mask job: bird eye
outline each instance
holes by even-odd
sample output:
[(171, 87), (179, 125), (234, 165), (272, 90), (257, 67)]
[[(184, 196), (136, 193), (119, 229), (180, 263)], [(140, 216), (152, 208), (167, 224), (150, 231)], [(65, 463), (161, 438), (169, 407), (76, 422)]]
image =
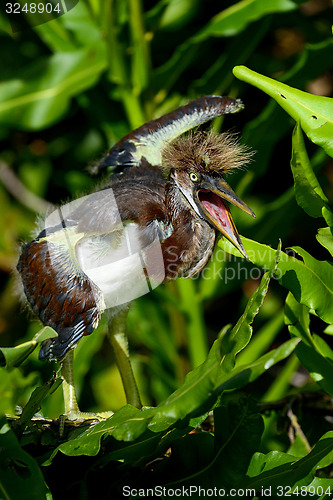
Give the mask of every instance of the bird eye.
[(198, 182), (199, 180), (199, 176), (198, 174), (194, 172), (190, 172), (189, 175), (190, 178), (192, 182)]

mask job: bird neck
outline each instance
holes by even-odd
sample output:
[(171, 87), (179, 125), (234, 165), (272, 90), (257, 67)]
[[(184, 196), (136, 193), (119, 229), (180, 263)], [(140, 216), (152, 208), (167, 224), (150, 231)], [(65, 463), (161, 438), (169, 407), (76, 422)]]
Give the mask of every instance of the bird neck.
[(162, 249), (164, 258), (166, 277), (168, 279), (174, 279), (180, 276), (189, 277), (193, 276), (199, 272), (206, 264), (211, 254), (215, 241), (215, 230), (193, 210), (189, 203), (185, 200), (179, 189), (174, 183), (170, 182), (166, 187), (166, 212), (168, 215), (168, 222), (172, 225), (173, 231), (170, 237), (165, 240), (162, 244)]
[(173, 182), (169, 182), (166, 187), (166, 212), (168, 215), (169, 221), (172, 225), (174, 229), (178, 228), (180, 229), (189, 224), (191, 225), (195, 217), (188, 202), (187, 202), (179, 189)]

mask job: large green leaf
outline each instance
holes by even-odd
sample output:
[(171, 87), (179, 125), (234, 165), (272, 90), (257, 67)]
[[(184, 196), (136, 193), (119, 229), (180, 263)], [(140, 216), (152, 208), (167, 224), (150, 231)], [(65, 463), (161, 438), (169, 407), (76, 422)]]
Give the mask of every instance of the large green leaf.
[(257, 87), (275, 99), (281, 107), (293, 117), (295, 121), (298, 121), (310, 140), (319, 145), (331, 156), (333, 156), (333, 99), (325, 97), (310, 94), (299, 90), (255, 72), (243, 66), (236, 66), (233, 71), (235, 76), (240, 79)]
[[(276, 275), (282, 285), (291, 291), (297, 301), (314, 310), (322, 319), (328, 323), (333, 323), (333, 266), (329, 261), (318, 261), (303, 249), (299, 247), (292, 247), (287, 253), (281, 252), (281, 257), (277, 268)], [(274, 260), (275, 254), (275, 250), (268, 246), (246, 238), (241, 238), (250, 261), (265, 270), (270, 269)], [(239, 251), (230, 243), (222, 238), (219, 243), (220, 247), (230, 254), (241, 257)], [(292, 255), (297, 254), (303, 258), (302, 261)]]
[[(205, 362), (186, 376), (184, 384), (162, 403), (155, 408), (148, 408), (141, 410), (129, 406), (125, 406), (108, 419), (83, 432), (78, 436), (59, 446), (52, 455), (51, 460), (58, 451), (70, 455), (95, 455), (99, 452), (101, 438), (105, 435), (113, 436), (117, 440), (132, 441), (139, 437), (148, 429), (156, 433), (163, 432), (180, 421), (188, 422), (190, 418), (205, 414), (215, 402), (218, 396), (225, 390), (233, 390), (239, 388), (256, 379), (273, 365), (289, 356), (298, 343), (298, 339), (293, 339), (272, 350), (252, 363), (234, 368), (236, 355), (248, 344), (252, 331), (251, 324), (264, 300), (272, 270), (263, 277), (260, 285), (250, 299), (244, 313), (234, 328), (230, 330), (225, 330), (212, 347)], [(275, 251), (271, 268), (276, 267), (276, 253)]]
[(313, 480), (317, 470), (323, 468), (332, 463), (333, 455), (333, 430), (323, 435), (308, 455), (298, 460), (291, 455), (275, 451), (268, 453), (267, 455), (255, 454), (251, 462), (248, 472), (248, 476), (252, 478), (246, 484), (246, 488), (254, 488), (260, 491), (261, 488), (271, 488), (272, 498), (283, 497), (286, 492), (282, 487), (289, 487), (291, 491), (298, 487), (309, 485)]
[(23, 498), (27, 500), (33, 500), (40, 499), (51, 500), (52, 498), (48, 488), (45, 483), (43, 476), (35, 460), (25, 451), (21, 448), (17, 439), (6, 420), (5, 417), (1, 417), (0, 422), (0, 498), (6, 500)]
[(69, 52), (57, 53), (47, 58), (34, 63), (17, 78), (0, 83), (0, 122), (13, 125), (25, 129), (39, 129), (48, 126), (58, 120), (68, 108), (71, 98), (94, 85), (99, 78), (107, 63), (104, 45), (100, 43), (91, 47)]
[[(128, 405), (122, 408), (107, 420), (99, 423), (59, 446), (52, 454), (50, 458), (44, 465), (49, 465), (58, 450), (67, 455), (87, 455), (94, 456), (99, 452), (103, 435), (113, 436), (116, 440), (132, 441), (138, 438), (148, 429), (156, 433), (164, 432), (177, 422), (196, 414), (202, 415), (208, 410), (221, 392), (225, 390), (231, 390), (242, 387), (248, 383), (253, 381), (275, 364), (289, 356), (293, 352), (300, 339), (292, 339), (266, 354), (253, 363), (241, 366), (226, 374), (219, 374), (219, 366), (221, 362), (221, 343), (222, 339), (218, 339), (211, 350), (206, 362), (188, 375), (182, 387), (156, 408), (144, 408), (140, 410)], [(186, 411), (186, 404), (190, 405)]]

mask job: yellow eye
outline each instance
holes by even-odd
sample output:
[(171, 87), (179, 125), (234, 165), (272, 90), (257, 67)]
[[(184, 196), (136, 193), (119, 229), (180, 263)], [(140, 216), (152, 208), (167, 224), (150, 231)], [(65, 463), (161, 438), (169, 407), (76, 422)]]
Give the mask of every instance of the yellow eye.
[(192, 182), (198, 182), (199, 180), (199, 175), (196, 173), (192, 171), (192, 172), (189, 173), (189, 176)]

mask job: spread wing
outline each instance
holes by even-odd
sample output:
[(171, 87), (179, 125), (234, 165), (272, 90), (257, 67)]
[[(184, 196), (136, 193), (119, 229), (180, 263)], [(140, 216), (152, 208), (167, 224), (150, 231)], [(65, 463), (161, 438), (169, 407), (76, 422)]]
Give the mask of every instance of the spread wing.
[(146, 123), (130, 133), (118, 142), (109, 152), (97, 168), (97, 172), (100, 172), (107, 167), (112, 167), (112, 170), (116, 173), (123, 171), (125, 167), (139, 166), (144, 158), (150, 165), (161, 165), (161, 154), (167, 143), (172, 141), (185, 132), (220, 115), (238, 112), (244, 107), (241, 100), (227, 97), (211, 96), (207, 96), (195, 100), (159, 118)]

